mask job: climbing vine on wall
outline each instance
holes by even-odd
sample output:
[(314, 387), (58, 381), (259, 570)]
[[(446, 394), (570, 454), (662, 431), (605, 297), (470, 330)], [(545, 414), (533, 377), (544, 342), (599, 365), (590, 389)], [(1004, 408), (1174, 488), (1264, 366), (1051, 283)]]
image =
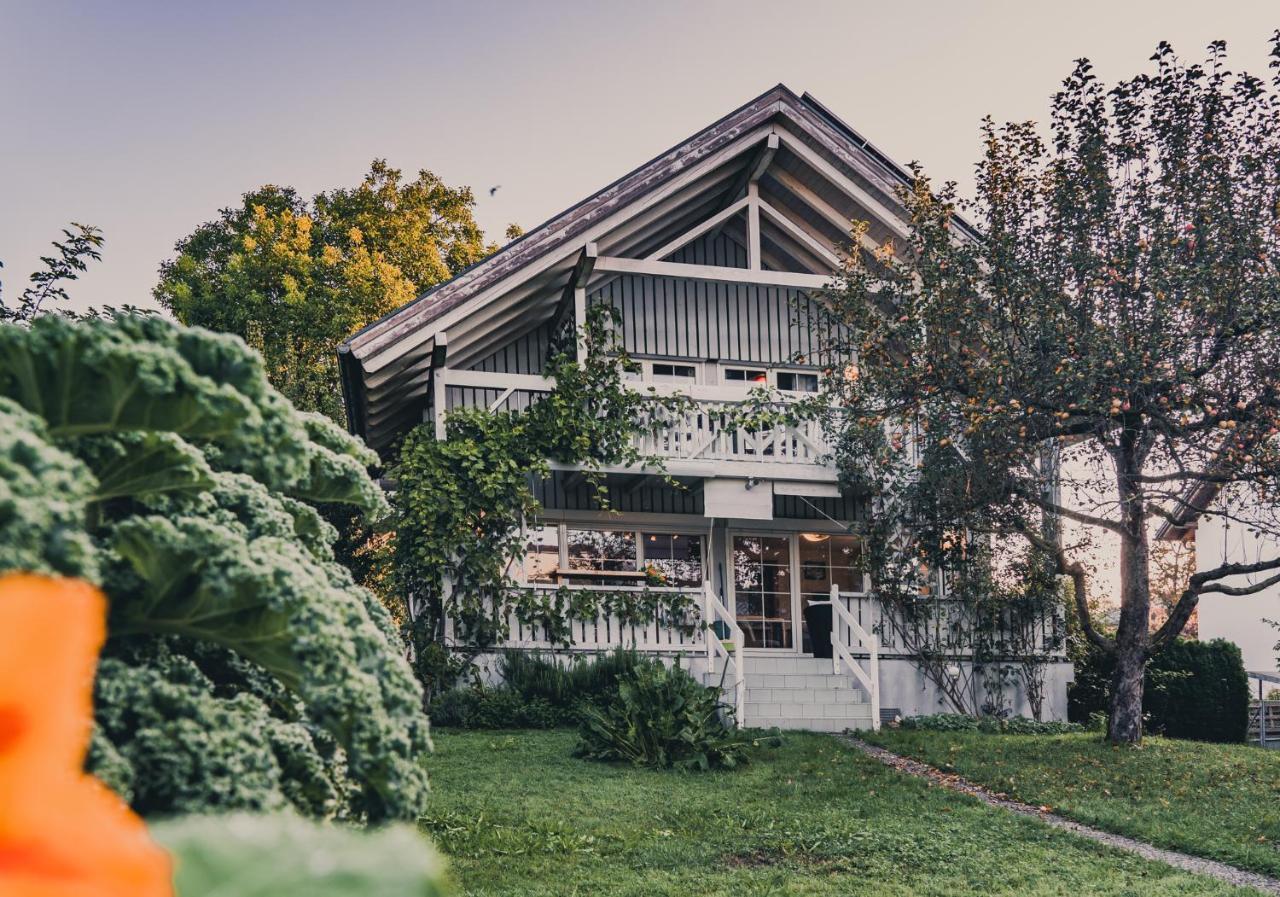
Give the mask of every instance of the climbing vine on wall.
[[(508, 606), (563, 633), (574, 615), (588, 613), (589, 594), (535, 608), (512, 574), (526, 553), (525, 530), (542, 512), (531, 485), (550, 474), (549, 461), (581, 465), (602, 506), (608, 507), (603, 468), (640, 465), (661, 472), (661, 460), (640, 454), (635, 437), (662, 429), (670, 416), (683, 412), (689, 399), (627, 388), (624, 377), (640, 368), (617, 344), (616, 310), (606, 306), (593, 306), (581, 331), (557, 342), (545, 372), (552, 389), (522, 410), (455, 409), (446, 417), (446, 439), (437, 440), (432, 425), (421, 425), (406, 436), (390, 474), (394, 487), (394, 535), (395, 585), (409, 609), (409, 627), (417, 671), (429, 689), (448, 684), (468, 658), (445, 648), (483, 649), (501, 637), (496, 609)], [(444, 646), (446, 620), (453, 620), (452, 645)], [(575, 338), (584, 349), (579, 360)]]

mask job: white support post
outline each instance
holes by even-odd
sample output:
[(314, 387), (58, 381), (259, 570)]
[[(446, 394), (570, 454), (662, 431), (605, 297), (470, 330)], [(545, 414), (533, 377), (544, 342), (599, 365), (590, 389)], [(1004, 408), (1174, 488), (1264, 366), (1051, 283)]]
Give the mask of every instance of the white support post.
[(748, 203), (747, 207), (748, 219), (748, 269), (755, 271), (761, 270), (760, 205), (758, 182), (753, 180), (748, 183)]
[(445, 440), (446, 433), (447, 393), (445, 376), (448, 341), (446, 332), (442, 331), (436, 335), (432, 356), (431, 376), (432, 380), (435, 435), (437, 440)]

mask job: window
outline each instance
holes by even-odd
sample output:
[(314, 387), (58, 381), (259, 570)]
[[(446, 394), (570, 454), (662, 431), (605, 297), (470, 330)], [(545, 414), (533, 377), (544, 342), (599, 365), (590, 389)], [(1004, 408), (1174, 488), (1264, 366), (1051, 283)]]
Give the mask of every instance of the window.
[(800, 372), (780, 371), (776, 375), (776, 385), (779, 390), (796, 392), (815, 393), (819, 392), (819, 379), (817, 374)]
[[(635, 532), (580, 529), (569, 528), (565, 534), (568, 567), (570, 571), (639, 572)], [(573, 582), (586, 583), (589, 579), (576, 578)]]
[(703, 544), (702, 537), (698, 535), (667, 533), (641, 533), (641, 539), (646, 567), (661, 579), (660, 585), (667, 587), (700, 588), (705, 578), (702, 552)]
[(767, 371), (763, 369), (747, 368), (726, 368), (723, 373), (725, 382), (743, 382), (748, 383), (763, 384), (767, 383)]
[(733, 542), (733, 562), (735, 614), (744, 634), (744, 647), (788, 648), (792, 646), (791, 537), (749, 536), (735, 536)]
[(542, 526), (531, 531), (523, 567), (525, 583), (553, 583), (557, 580), (555, 574), (560, 565), (560, 549), (559, 526)]
[(548, 584), (634, 586), (651, 585), (684, 589), (701, 589), (706, 578), (704, 538), (699, 534), (577, 528), (560, 524), (531, 529), (523, 567), (524, 581), (531, 584)]
[(696, 381), (697, 374), (696, 369), (693, 365), (674, 364), (654, 362), (651, 366), (651, 378), (653, 382), (679, 382)]

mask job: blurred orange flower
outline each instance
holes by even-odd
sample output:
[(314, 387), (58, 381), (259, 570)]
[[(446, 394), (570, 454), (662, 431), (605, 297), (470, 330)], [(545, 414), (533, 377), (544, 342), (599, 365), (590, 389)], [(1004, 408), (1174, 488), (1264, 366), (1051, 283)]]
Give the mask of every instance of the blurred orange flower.
[(96, 589), (84, 582), (16, 574), (0, 577), (0, 893), (8, 897), (154, 897), (172, 894), (169, 856), (151, 841), (142, 820), (102, 783), (82, 771), (92, 724), (92, 686), (98, 652), (105, 638), (106, 601)]

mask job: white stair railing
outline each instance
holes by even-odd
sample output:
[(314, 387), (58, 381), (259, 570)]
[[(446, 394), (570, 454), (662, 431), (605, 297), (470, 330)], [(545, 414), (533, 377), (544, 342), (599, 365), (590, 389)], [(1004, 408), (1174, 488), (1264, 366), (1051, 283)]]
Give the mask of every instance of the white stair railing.
[[(717, 674), (717, 657), (723, 657), (726, 671), (729, 663), (733, 662), (734, 678), (735, 725), (740, 728), (746, 725), (745, 713), (746, 699), (743, 644), (744, 635), (734, 616), (716, 594), (709, 581), (704, 584), (704, 623), (707, 628), (704, 634), (707, 652), (708, 668), (713, 679)], [(726, 647), (725, 642), (717, 633), (717, 623), (723, 623), (730, 637), (732, 649)]]
[[(879, 639), (865, 629), (844, 604), (838, 585), (833, 585), (831, 591), (832, 623), (833, 673), (840, 674), (842, 664), (847, 667), (866, 690), (871, 704), (871, 722), (873, 730), (878, 731), (881, 725), (880, 708)], [(855, 647), (868, 651), (866, 669), (852, 654)], [(846, 639), (846, 629), (849, 635)]]

